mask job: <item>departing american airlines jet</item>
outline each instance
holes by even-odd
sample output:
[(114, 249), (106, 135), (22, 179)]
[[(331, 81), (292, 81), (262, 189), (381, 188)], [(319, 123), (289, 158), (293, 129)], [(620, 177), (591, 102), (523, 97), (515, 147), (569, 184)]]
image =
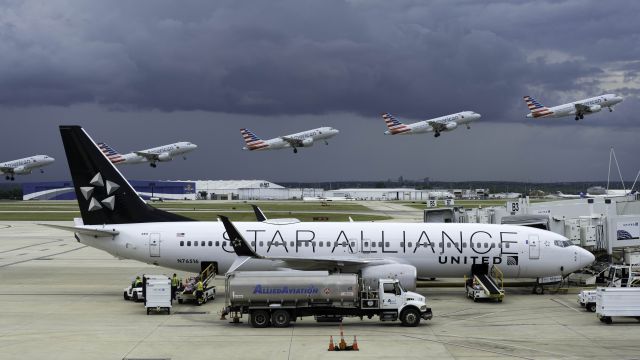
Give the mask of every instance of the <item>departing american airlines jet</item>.
[(169, 268), (198, 273), (212, 264), (220, 275), (232, 270), (273, 270), (284, 269), (359, 272), (367, 279), (397, 277), (407, 289), (415, 289), (417, 277), (460, 277), (498, 266), (505, 276), (533, 278), (571, 273), (593, 262), (595, 257), (589, 252), (573, 244), (565, 237), (549, 231), (525, 226), (468, 223), (313, 222), (302, 222), (292, 218), (287, 221), (268, 220), (265, 216), (258, 216), (262, 221), (233, 223), (221, 215), (221, 221), (197, 221), (152, 207), (143, 201), (114, 165), (110, 162), (84, 130), (78, 126), (61, 126), (60, 130), (81, 215), (72, 226), (49, 224), (45, 226), (73, 232), (78, 242), (103, 250), (120, 258), (132, 259)]
[(526, 116), (528, 118), (555, 118), (571, 116), (575, 116), (576, 121), (584, 118), (584, 115), (592, 114), (600, 111), (606, 107), (611, 113), (613, 110), (613, 106), (623, 101), (623, 98), (614, 94), (604, 94), (598, 96), (556, 106), (550, 108), (546, 107), (530, 96), (524, 96), (524, 99), (530, 111)]
[(157, 167), (157, 162), (164, 162), (172, 160), (176, 156), (181, 156), (186, 160), (185, 154), (196, 149), (198, 146), (190, 142), (179, 142), (143, 150), (136, 151), (125, 154), (120, 154), (112, 147), (105, 143), (97, 143), (101, 150), (113, 164), (135, 164), (148, 162), (150, 166), (154, 168)]
[(414, 134), (430, 132), (434, 132), (434, 137), (439, 137), (442, 132), (455, 130), (460, 125), (466, 125), (467, 129), (470, 129), (470, 123), (479, 119), (481, 115), (472, 111), (465, 111), (440, 117), (426, 120), (410, 124), (404, 124), (388, 113), (383, 114), (382, 116), (389, 130), (384, 133), (387, 135), (410, 134)]
[(5, 179), (13, 181), (15, 180), (14, 175), (21, 175), (30, 174), (34, 169), (39, 168), (41, 173), (45, 172), (41, 168), (52, 163), (56, 160), (48, 155), (36, 155), (29, 157), (15, 160), (2, 163), (0, 163), (0, 174), (5, 174)]
[(261, 139), (248, 129), (241, 129), (241, 133), (246, 144), (243, 150), (248, 150), (252, 151), (257, 150), (273, 150), (287, 148), (293, 148), (293, 152), (297, 154), (297, 148), (307, 147), (311, 147), (315, 141), (323, 140), (326, 145), (328, 145), (328, 139), (338, 134), (339, 130), (329, 127), (322, 127), (314, 129), (266, 140)]

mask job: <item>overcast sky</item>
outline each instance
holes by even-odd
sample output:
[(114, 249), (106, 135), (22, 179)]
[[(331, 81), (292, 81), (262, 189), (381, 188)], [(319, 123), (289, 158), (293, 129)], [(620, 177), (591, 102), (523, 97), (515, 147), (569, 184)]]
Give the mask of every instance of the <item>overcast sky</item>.
[[(453, 180), (573, 181), (606, 179), (610, 146), (614, 146), (626, 180), (633, 180), (640, 167), (640, 124), (635, 111), (640, 103), (640, 2), (636, 1), (405, 1), (335, 0), (313, 1), (0, 1), (0, 117), (3, 121), (0, 162), (38, 153), (51, 155), (58, 160), (42, 173), (19, 179), (26, 181), (69, 179), (57, 124), (81, 124), (96, 140), (107, 142), (122, 153), (178, 141), (192, 141), (200, 147), (187, 158), (160, 164), (156, 170), (146, 165), (121, 166), (125, 176), (137, 179), (265, 179), (273, 181), (377, 180), (391, 178)], [(626, 97), (613, 113), (605, 111), (576, 122), (571, 118), (527, 120), (523, 95), (530, 95), (548, 106), (610, 92)], [(411, 122), (465, 110), (480, 112), (483, 118), (469, 129), (461, 128), (435, 139), (432, 135), (386, 136), (380, 113), (390, 112), (402, 121)], [(264, 139), (321, 126), (333, 126), (342, 132), (327, 145), (319, 144), (293, 155), (292, 150), (245, 152), (239, 129), (247, 126)]]

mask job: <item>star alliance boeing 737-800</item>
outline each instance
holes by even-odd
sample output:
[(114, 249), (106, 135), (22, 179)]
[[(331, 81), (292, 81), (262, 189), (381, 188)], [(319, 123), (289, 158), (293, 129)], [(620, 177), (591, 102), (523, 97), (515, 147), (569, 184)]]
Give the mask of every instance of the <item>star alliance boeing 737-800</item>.
[[(416, 277), (459, 277), (470, 274), (473, 269), (498, 266), (507, 277), (539, 277), (571, 273), (593, 262), (595, 256), (556, 233), (529, 227), (508, 225), (439, 223), (301, 222), (295, 219), (232, 223), (223, 217), (223, 222), (201, 222), (155, 208), (145, 203), (84, 130), (78, 126), (61, 126), (60, 130), (82, 218), (76, 220), (75, 226), (47, 225), (56, 228), (74, 232), (79, 242), (105, 251), (116, 256), (189, 272), (199, 272), (213, 264), (219, 274), (234, 269), (250, 270), (305, 269), (357, 272), (372, 278), (398, 277), (407, 288), (415, 287)], [(245, 257), (235, 253), (241, 236), (250, 245), (255, 256)]]

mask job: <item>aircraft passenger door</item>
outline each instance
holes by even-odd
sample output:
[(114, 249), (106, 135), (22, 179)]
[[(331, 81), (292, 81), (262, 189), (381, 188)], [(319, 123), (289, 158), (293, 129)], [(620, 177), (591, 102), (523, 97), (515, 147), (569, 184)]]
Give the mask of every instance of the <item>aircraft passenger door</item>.
[(158, 233), (150, 233), (149, 236), (149, 246), (150, 256), (153, 257), (160, 257), (160, 234)]
[(529, 235), (528, 241), (529, 249), (529, 259), (539, 259), (540, 255), (540, 248), (539, 239), (538, 235)]

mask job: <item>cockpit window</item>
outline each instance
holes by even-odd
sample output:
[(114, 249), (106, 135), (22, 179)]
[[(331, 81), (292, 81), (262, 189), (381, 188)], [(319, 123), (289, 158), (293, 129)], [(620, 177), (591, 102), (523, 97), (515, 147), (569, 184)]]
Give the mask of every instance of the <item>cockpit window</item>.
[(557, 246), (562, 247), (568, 247), (573, 245), (570, 241), (566, 240), (554, 240), (554, 244)]

